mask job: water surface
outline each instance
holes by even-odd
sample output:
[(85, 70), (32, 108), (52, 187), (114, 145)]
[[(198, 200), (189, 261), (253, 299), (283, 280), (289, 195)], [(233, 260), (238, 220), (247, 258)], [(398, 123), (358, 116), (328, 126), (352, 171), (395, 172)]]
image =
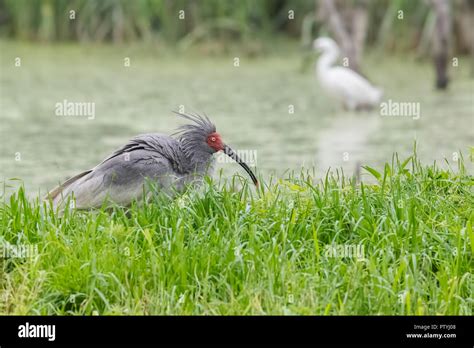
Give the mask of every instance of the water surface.
[[(146, 132), (172, 133), (181, 121), (170, 112), (183, 105), (186, 111), (204, 112), (212, 118), (224, 140), (238, 150), (256, 151), (258, 172), (266, 176), (272, 174), (282, 176), (289, 170), (315, 166), (317, 174), (322, 175), (330, 168), (342, 168), (349, 176), (359, 163), (380, 168), (397, 151), (401, 157), (410, 155), (416, 139), (420, 157), (425, 164), (437, 161), (444, 166), (445, 157), (452, 167), (456, 168), (456, 153), (462, 150), (468, 162), (469, 146), (473, 146), (474, 112), (474, 80), (469, 77), (469, 61), (461, 59), (459, 67), (451, 69), (452, 84), (447, 92), (436, 92), (433, 87), (433, 70), (430, 62), (416, 62), (410, 58), (369, 56), (364, 65), (366, 74), (377, 84), (385, 89), (385, 100), (420, 102), (421, 117), (416, 120), (411, 117), (381, 117), (379, 109), (363, 113), (347, 112), (325, 96), (317, 84), (312, 69), (302, 73), (300, 69), (302, 59), (298, 50), (256, 58), (240, 57), (240, 67), (234, 67), (234, 57), (206, 57), (189, 54), (178, 54), (139, 50), (132, 47), (86, 46), (47, 46), (0, 42), (1, 71), (0, 80), (0, 181), (19, 177), (31, 193), (44, 192), (71, 175), (92, 167), (134, 135)], [(64, 100), (95, 103), (95, 118), (55, 116), (55, 104)], [(235, 163), (219, 164), (226, 176), (242, 169)], [(19, 68), (14, 66), (14, 57), (21, 57), (23, 65)], [(130, 57), (131, 67), (124, 67), (124, 57)], [(468, 163), (468, 168), (472, 173), (472, 164)], [(19, 182), (8, 182), (14, 186)]]

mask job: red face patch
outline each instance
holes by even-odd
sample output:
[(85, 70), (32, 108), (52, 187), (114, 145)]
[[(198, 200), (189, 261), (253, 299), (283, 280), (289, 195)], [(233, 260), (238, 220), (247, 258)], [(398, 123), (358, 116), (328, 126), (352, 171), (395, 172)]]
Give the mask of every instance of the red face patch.
[(207, 144), (216, 151), (216, 152), (221, 151), (224, 149), (224, 145), (219, 134), (216, 132), (212, 133), (207, 137)]

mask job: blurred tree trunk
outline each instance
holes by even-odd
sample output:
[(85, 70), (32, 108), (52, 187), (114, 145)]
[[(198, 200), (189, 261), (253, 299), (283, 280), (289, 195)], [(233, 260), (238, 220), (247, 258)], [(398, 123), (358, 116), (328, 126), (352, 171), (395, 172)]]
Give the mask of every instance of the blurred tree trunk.
[(449, 0), (432, 0), (431, 4), (436, 15), (435, 32), (433, 38), (433, 55), (436, 72), (436, 88), (441, 89), (446, 89), (448, 85), (448, 79), (447, 72), (448, 64), (449, 44), (451, 33), (451, 20)]
[(42, 1), (40, 9), (40, 22), (38, 32), (38, 38), (43, 41), (49, 41), (53, 40), (54, 36), (54, 10), (53, 5), (51, 1)]
[(358, 65), (360, 62), (360, 60), (363, 54), (367, 33), (368, 21), (368, 8), (367, 1), (358, 1), (352, 11), (353, 12), (352, 19), (352, 33), (355, 55)]
[(456, 52), (462, 53), (466, 53), (470, 54), (471, 58), (471, 76), (474, 76), (474, 31), (472, 28), (474, 21), (474, 1), (467, 0), (463, 0), (461, 3), (457, 2), (455, 4), (460, 5), (456, 7), (456, 12), (453, 16), (453, 30), (455, 30), (455, 38), (457, 38), (456, 47)]
[(363, 51), (367, 30), (368, 19), (367, 4), (367, 0), (357, 0), (354, 6), (348, 7), (346, 1), (341, 2), (338, 9), (334, 0), (323, 0), (320, 2), (316, 1), (317, 8), (318, 12), (323, 13), (322, 17), (335, 39), (339, 44), (341, 48), (343, 56), (348, 58), (348, 66), (355, 71), (360, 71), (360, 61)]

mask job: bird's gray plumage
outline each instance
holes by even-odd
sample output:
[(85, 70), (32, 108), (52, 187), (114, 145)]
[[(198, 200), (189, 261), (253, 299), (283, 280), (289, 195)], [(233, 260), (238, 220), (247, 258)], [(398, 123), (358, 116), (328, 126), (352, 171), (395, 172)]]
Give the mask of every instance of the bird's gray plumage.
[(52, 199), (54, 206), (62, 206), (73, 194), (75, 199), (75, 208), (82, 209), (100, 207), (106, 199), (121, 205), (129, 205), (133, 199), (141, 199), (143, 194), (145, 181), (150, 180), (159, 190), (171, 194), (174, 190), (181, 191), (186, 185), (196, 181), (199, 182), (206, 175), (210, 175), (213, 169), (213, 155), (216, 151), (206, 143), (207, 136), (216, 131), (216, 127), (208, 118), (193, 114), (178, 114), (182, 117), (193, 122), (180, 127), (175, 137), (156, 133), (139, 135), (132, 139), (126, 144), (108, 157), (97, 166), (70, 179), (50, 192), (48, 198)]

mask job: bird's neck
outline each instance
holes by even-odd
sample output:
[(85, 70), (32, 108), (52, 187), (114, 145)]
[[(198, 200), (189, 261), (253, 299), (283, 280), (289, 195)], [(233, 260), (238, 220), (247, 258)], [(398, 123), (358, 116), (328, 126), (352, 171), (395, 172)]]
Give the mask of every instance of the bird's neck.
[(188, 160), (189, 166), (188, 168), (190, 172), (206, 175), (210, 175), (214, 167), (215, 160), (212, 154), (202, 151), (196, 151), (188, 156)]
[(339, 52), (336, 50), (328, 50), (330, 51), (325, 51), (319, 59), (317, 63), (317, 71), (320, 75), (320, 73), (325, 71), (331, 67), (335, 62), (339, 56)]

